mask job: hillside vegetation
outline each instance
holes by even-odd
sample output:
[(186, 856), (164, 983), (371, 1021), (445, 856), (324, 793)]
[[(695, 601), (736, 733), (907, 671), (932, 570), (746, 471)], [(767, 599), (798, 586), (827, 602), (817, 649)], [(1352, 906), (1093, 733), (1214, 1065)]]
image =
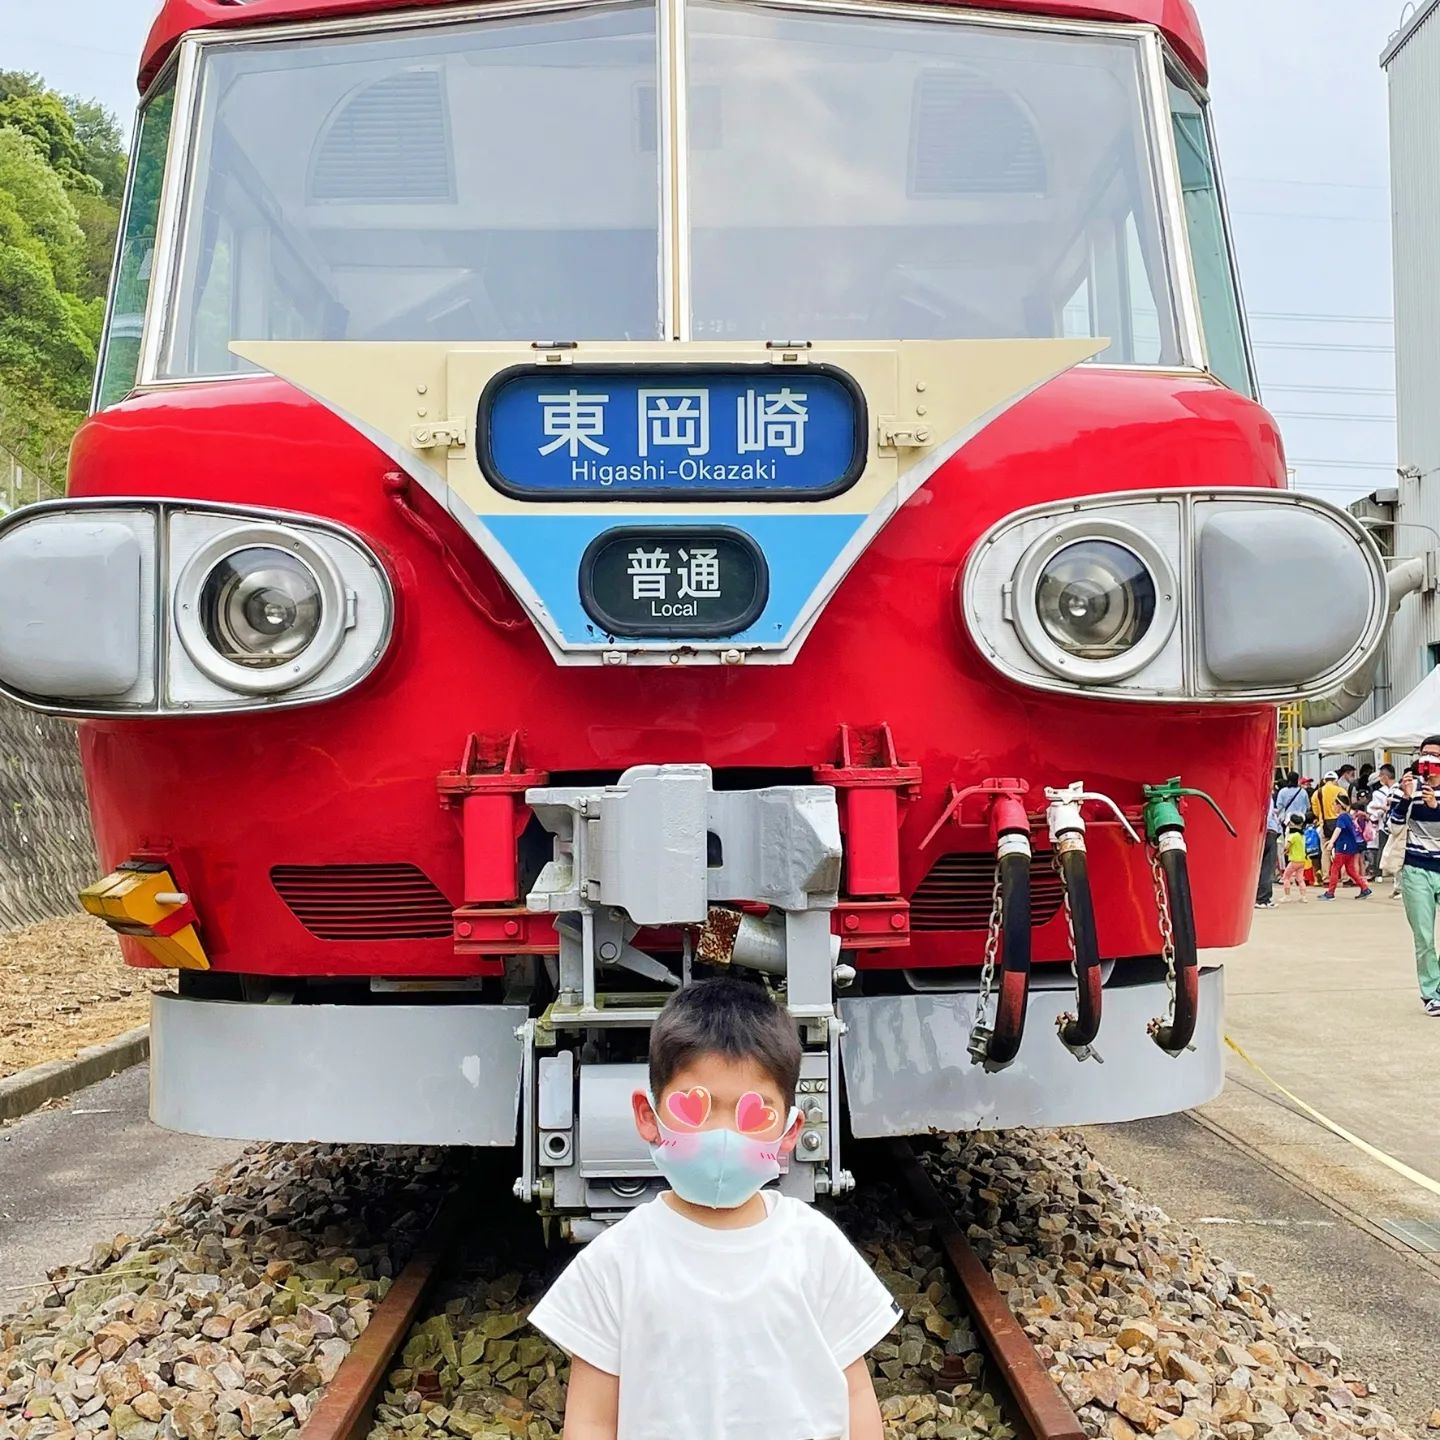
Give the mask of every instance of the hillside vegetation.
[[(0, 506), (61, 493), (69, 442), (89, 403), (103, 320), (104, 298), (114, 251), (127, 163), (117, 118), (97, 103), (54, 93), (37, 74), (0, 71)], [(23, 493), (9, 495), (13, 458), (27, 473)]]

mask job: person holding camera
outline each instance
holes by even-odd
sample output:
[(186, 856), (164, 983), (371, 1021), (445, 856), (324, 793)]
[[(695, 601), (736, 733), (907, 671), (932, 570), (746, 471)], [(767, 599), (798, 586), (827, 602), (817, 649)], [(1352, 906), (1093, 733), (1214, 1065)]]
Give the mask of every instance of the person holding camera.
[(1437, 905), (1440, 901), (1440, 777), (1440, 736), (1425, 739), (1412, 772), (1406, 772), (1390, 811), (1392, 828), (1402, 824), (1406, 826), (1404, 863), (1399, 875), (1399, 886), (1414, 943), (1420, 991), (1426, 1014), (1440, 1019), (1440, 967), (1435, 938)]

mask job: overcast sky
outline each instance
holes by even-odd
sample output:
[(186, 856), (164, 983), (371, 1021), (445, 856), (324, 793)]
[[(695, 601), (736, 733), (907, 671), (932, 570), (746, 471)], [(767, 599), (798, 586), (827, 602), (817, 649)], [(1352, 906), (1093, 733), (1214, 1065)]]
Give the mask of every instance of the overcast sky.
[[(1212, 51), (1212, 88), (1256, 352), (1267, 403), (1281, 418), (1299, 486), (1342, 502), (1393, 480), (1395, 453), (1385, 81), (1377, 60), (1402, 11), (1402, 0), (1196, 0)], [(157, 0), (0, 0), (0, 67), (40, 70), (58, 90), (97, 96), (127, 119), (135, 101), (131, 76)]]

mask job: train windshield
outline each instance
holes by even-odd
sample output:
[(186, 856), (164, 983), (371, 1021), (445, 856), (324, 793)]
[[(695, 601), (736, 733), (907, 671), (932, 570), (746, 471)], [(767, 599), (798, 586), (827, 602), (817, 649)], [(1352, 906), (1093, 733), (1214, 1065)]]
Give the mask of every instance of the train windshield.
[[(230, 340), (859, 339), (1109, 336), (1106, 364), (1185, 364), (1173, 279), (1180, 270), (1159, 182), (1170, 117), (1151, 113), (1145, 39), (1111, 28), (1048, 28), (947, 17), (944, 12), (791, 11), (734, 0), (688, 0), (686, 66), (663, 64), (655, 6), (627, 3), (430, 24), (377, 20), (371, 29), (214, 38), (198, 45), (186, 132), (170, 149), (182, 204), (159, 274), (169, 277), (153, 342), (155, 379), (244, 372)], [(153, 226), (153, 205), (131, 210)]]

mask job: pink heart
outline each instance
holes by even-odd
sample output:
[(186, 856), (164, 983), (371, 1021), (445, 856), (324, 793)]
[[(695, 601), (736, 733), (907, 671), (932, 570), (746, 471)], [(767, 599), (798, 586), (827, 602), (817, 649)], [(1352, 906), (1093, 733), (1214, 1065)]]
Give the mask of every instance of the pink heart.
[(736, 1107), (736, 1119), (737, 1129), (743, 1134), (761, 1134), (771, 1129), (778, 1123), (779, 1117), (775, 1109), (765, 1104), (761, 1096), (755, 1092), (747, 1092), (740, 1097)]
[(697, 1086), (686, 1092), (673, 1092), (666, 1098), (666, 1105), (672, 1117), (684, 1124), (696, 1128), (702, 1126), (709, 1115), (711, 1107), (711, 1097), (707, 1089)]

